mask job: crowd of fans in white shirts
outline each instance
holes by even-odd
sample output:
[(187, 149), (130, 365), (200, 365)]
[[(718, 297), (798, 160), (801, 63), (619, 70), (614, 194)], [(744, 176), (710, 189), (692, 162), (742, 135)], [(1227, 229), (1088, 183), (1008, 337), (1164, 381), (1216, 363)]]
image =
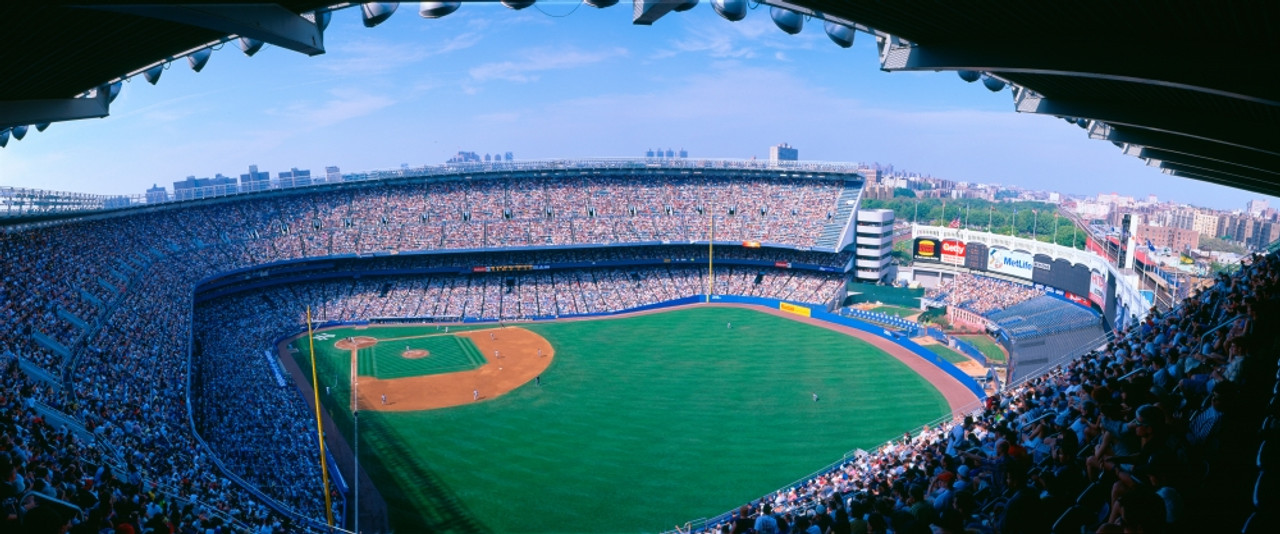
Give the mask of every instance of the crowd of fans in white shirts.
[[(683, 242), (706, 238), (711, 215), (716, 213), (716, 240), (777, 242), (802, 247), (812, 246), (834, 208), (840, 181), (775, 178), (676, 178), (669, 180), (640, 178), (495, 179), (365, 187), (183, 205), (0, 232), (0, 355), (15, 374), (17, 356), (57, 377), (65, 370), (71, 381), (49, 390), (6, 382), (4, 396), (16, 422), (23, 419), (37, 400), (72, 417), (94, 432), (93, 449), (117, 450), (116, 466), (143, 482), (126, 491), (114, 486), (110, 501), (144, 501), (142, 494), (165, 495), (167, 507), (150, 507), (135, 518), (113, 515), (82, 519), (141, 524), (160, 517), (195, 529), (232, 521), (266, 530), (284, 528), (269, 510), (222, 477), (189, 430), (186, 402), (186, 358), (193, 288), (199, 280), (237, 269), (298, 258), (393, 251), (460, 249), (511, 246), (623, 244), (666, 239)], [(632, 272), (566, 273), (564, 280), (529, 280), (530, 291), (508, 296), (514, 312), (505, 312), (503, 286), (497, 283), (471, 287), (441, 280), (436, 289), (449, 294), (447, 312), (526, 316), (533, 309), (569, 313), (606, 308), (608, 299), (622, 300)], [(66, 445), (57, 458), (106, 468), (82, 447)], [(691, 270), (688, 276), (650, 293), (679, 292), (705, 285)], [(795, 294), (818, 291), (827, 281), (796, 275)], [(12, 465), (25, 478), (34, 473), (33, 457), (23, 454)], [(575, 298), (553, 296), (552, 286), (584, 291)], [(727, 276), (724, 283), (745, 285), (754, 272)], [(289, 504), (309, 514), (317, 509), (306, 498)], [(238, 428), (208, 428), (206, 438), (216, 431), (236, 436)], [(21, 449), (10, 440), (0, 451), (10, 456)], [(64, 497), (81, 481), (63, 480)], [(36, 341), (37, 335), (49, 338), (61, 351)], [(290, 501), (288, 491), (274, 491), (273, 497)], [(8, 437), (29, 432), (12, 429)]]
[[(414, 242), (406, 225), (434, 219), (406, 216), (394, 207), (424, 210), (433, 185), (193, 206), (0, 234), (0, 501), (4, 531), (43, 531), (39, 525), (65, 525), (69, 521), (58, 506), (32, 492), (81, 506), (74, 532), (94, 532), (104, 528), (223, 532), (228, 522), (266, 532), (292, 529), (264, 506), (221, 476), (190, 432), (185, 399), (192, 288), (197, 281), (230, 270), (299, 257), (387, 249)], [(1237, 529), (1241, 514), (1248, 514), (1250, 446), (1274, 381), (1277, 265), (1273, 258), (1259, 259), (1173, 311), (1128, 329), (1106, 349), (993, 399), (971, 424), (947, 425), (910, 437), (749, 506), (735, 526), (750, 520), (757, 529), (762, 503), (777, 508), (769, 517), (789, 527), (809, 522), (857, 527), (862, 520), (871, 532), (912, 532), (913, 525), (940, 525), (945, 533), (967, 526), (993, 531), (978, 518), (979, 504), (1003, 497), (1003, 507), (987, 514), (1002, 532), (1037, 532), (1094, 480), (1104, 487), (1101, 531), (1140, 527), (1150, 532)], [(629, 294), (663, 295), (705, 285), (701, 269), (666, 267), (658, 274), (625, 269), (520, 274), (511, 294), (503, 275), (393, 283), (390, 294), (401, 302), (383, 310), (388, 315), (405, 315), (413, 296), (438, 291), (447, 311), (507, 314), (509, 299), (521, 317), (528, 308), (572, 313), (606, 308), (628, 288)], [(203, 435), (235, 470), (297, 509), (319, 514), (314, 493), (295, 495), (267, 477), (282, 476), (260, 467), (264, 450), (236, 449), (242, 430), (266, 435), (268, 447), (296, 439), (291, 427), (225, 423), (227, 413), (199, 412)], [(784, 218), (811, 238), (819, 233), (816, 197), (834, 198), (799, 182), (737, 185), (687, 184), (708, 199), (793, 197), (795, 214)], [(687, 210), (702, 200), (670, 186), (624, 187), (625, 194), (568, 191), (543, 183), (543, 198), (592, 200), (598, 210), (629, 217), (627, 199), (661, 198)], [(734, 268), (716, 283), (769, 296), (778, 289), (821, 291), (822, 276)], [(334, 302), (320, 307), (326, 319), (380, 312), (367, 294), (300, 286), (293, 302)], [(73, 351), (71, 381), (60, 388), (34, 382), (19, 371), (15, 355), (54, 372), (63, 363), (29, 335), (37, 329)], [(473, 214), (471, 222), (436, 222), (450, 236), (449, 226), (475, 223), (476, 213), (501, 216), (511, 188), (449, 190), (452, 201), (431, 199), (430, 210), (463, 202)], [(94, 439), (79, 439), (75, 432), (44, 422), (37, 404), (51, 406), (83, 423)], [(262, 418), (292, 415), (288, 403), (248, 414)], [(83, 330), (57, 315), (66, 310), (91, 325)], [(220, 384), (203, 380), (197, 394), (213, 397)], [(367, 225), (388, 218), (403, 224), (387, 231)], [(1242, 316), (1231, 328), (1203, 335), (1230, 317)], [(603, 218), (600, 215), (572, 220), (587, 229)], [(199, 370), (222, 375), (221, 361)], [(269, 373), (244, 371), (265, 381)]]
[(888, 444), (801, 483), (766, 496), (712, 522), (702, 529), (709, 532), (806, 533), (884, 532), (955, 534), (972, 532), (1014, 534), (1053, 532), (1144, 533), (1239, 532), (1252, 514), (1264, 515), (1274, 494), (1251, 496), (1258, 489), (1260, 441), (1278, 438), (1274, 401), (1267, 403), (1277, 385), (1276, 319), (1280, 316), (1280, 260), (1257, 256), (1236, 276), (1220, 275), (1216, 283), (1171, 311), (1129, 326), (1104, 348), (989, 398), (982, 410)]
[[(572, 270), (510, 275), (362, 277), (358, 280), (333, 280), (277, 286), (220, 298), (198, 305), (195, 320), (196, 351), (193, 374), (193, 405), (197, 428), (227, 468), (272, 496), (315, 518), (323, 513), (318, 469), (314, 457), (314, 435), (307, 406), (294, 387), (278, 388), (262, 354), (274, 340), (305, 328), (305, 310), (310, 305), (313, 322), (365, 320), (382, 317), (480, 317), (521, 319), (547, 315), (548, 309), (567, 314), (611, 312), (705, 292), (705, 270), (697, 267), (663, 267), (637, 269)], [(777, 271), (737, 273), (727, 269), (718, 285), (731, 294), (803, 300), (808, 296), (831, 295), (840, 285), (840, 276)]]
[(937, 286), (926, 290), (926, 298), (972, 311), (982, 315), (1007, 308), (1045, 293), (1032, 286), (984, 276), (965, 273), (956, 273), (953, 278), (945, 280)]

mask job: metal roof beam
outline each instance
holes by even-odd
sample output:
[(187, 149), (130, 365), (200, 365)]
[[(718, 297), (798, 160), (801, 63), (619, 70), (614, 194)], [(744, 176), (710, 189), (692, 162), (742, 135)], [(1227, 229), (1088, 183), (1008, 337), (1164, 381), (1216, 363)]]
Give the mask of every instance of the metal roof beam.
[(78, 98), (11, 101), (0, 101), (0, 128), (92, 118), (106, 117), (109, 113), (108, 91), (100, 87), (95, 96), (90, 98)]
[(1135, 155), (1139, 157), (1156, 159), (1184, 164), (1210, 170), (1216, 170), (1226, 173), (1253, 177), (1280, 182), (1280, 172), (1276, 169), (1257, 169), (1228, 162), (1219, 161), (1190, 154), (1179, 153), (1157, 148), (1147, 147), (1139, 147)]
[[(1070, 53), (1062, 53), (1061, 48), (1018, 46), (1002, 43), (989, 45), (896, 45), (883, 56), (882, 69), (888, 71), (917, 71), (962, 70), (1055, 75), (1146, 84), (1194, 91), (1280, 107), (1280, 85), (1274, 83), (1267, 70), (1245, 64), (1229, 66), (1223, 64), (1221, 58), (1201, 60), (1187, 55), (1199, 52), (1169, 53), (1165, 62), (1133, 62), (1131, 58), (1115, 52), (1115, 44), (1108, 43), (1095, 53), (1085, 48), (1073, 48)], [(1210, 65), (1209, 69), (1195, 68), (1194, 65)]]
[(1183, 167), (1176, 164), (1171, 164), (1166, 168), (1162, 162), (1161, 167), (1163, 173), (1181, 178), (1197, 180), (1273, 196), (1280, 195), (1280, 188), (1272, 184), (1255, 184), (1251, 185), (1243, 184), (1233, 177), (1199, 169)]
[(659, 19), (670, 12), (683, 3), (683, 0), (633, 0), (633, 24), (638, 25), (651, 25)]
[(1199, 141), (1184, 136), (1094, 122), (1090, 125), (1089, 134), (1090, 139), (1106, 140), (1116, 143), (1139, 145), (1146, 148), (1153, 148), (1232, 164), (1262, 170), (1280, 169), (1280, 156), (1235, 147), (1216, 143)]
[(229, 5), (207, 4), (172, 5), (149, 4), (83, 6), (90, 9), (122, 13), (174, 22), (254, 39), (313, 56), (324, 53), (323, 34), (317, 24), (277, 4), (233, 4)]
[(1238, 174), (1217, 169), (1201, 167), (1193, 164), (1189, 164), (1176, 161), (1162, 160), (1159, 167), (1177, 172), (1185, 172), (1205, 176), (1217, 177), (1236, 183), (1234, 187), (1254, 189), (1280, 189), (1274, 179), (1260, 178), (1256, 176)]
[(1015, 105), (1018, 112), (1082, 118), (1181, 135), (1191, 138), (1220, 143), (1280, 156), (1280, 139), (1272, 133), (1255, 131), (1245, 126), (1251, 121), (1239, 120), (1198, 109), (1170, 109), (1101, 100), (1092, 101), (1048, 98), (1024, 88), (1015, 92)]

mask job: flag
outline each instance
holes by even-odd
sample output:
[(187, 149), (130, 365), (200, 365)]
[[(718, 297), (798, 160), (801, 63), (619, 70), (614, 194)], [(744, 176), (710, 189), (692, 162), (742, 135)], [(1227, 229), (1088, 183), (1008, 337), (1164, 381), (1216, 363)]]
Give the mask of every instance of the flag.
[(949, 227), (955, 229), (960, 228), (961, 224), (960, 218), (956, 217), (950, 222)]
[(1146, 243), (1147, 247), (1151, 252), (1155, 252), (1156, 250), (1150, 239), (1146, 239)]

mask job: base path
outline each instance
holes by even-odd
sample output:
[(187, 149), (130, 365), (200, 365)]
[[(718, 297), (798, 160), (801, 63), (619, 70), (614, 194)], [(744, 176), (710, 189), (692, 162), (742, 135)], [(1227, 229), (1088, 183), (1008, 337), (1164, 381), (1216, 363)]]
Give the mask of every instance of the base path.
[[(361, 410), (391, 411), (418, 411), (456, 406), (495, 398), (535, 380), (548, 368), (554, 357), (554, 350), (548, 341), (532, 331), (517, 327), (499, 327), (491, 329), (475, 330), (452, 334), (470, 339), (487, 361), (485, 365), (473, 370), (442, 374), (383, 380), (368, 376), (358, 376), (358, 402)], [(382, 403), (382, 395), (386, 396), (386, 405)]]

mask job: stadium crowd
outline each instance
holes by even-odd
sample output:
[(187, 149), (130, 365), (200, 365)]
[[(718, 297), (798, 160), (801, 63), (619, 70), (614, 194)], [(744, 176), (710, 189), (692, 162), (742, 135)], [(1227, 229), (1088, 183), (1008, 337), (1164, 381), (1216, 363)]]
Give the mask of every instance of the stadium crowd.
[[(384, 317), (473, 317), (513, 319), (615, 311), (697, 294), (706, 289), (705, 272), (701, 267), (662, 267), (658, 268), (574, 270), (508, 275), (363, 277), (358, 280), (334, 280), (283, 285), (211, 300), (197, 305), (195, 322), (196, 350), (193, 362), (193, 407), (197, 428), (225, 466), (269, 495), (315, 517), (323, 513), (313, 451), (309, 411), (293, 384), (280, 388), (261, 354), (277, 339), (305, 329), (305, 311), (310, 305), (313, 322), (352, 321)], [(782, 270), (738, 272), (728, 268), (715, 282), (725, 293), (818, 302), (828, 299), (841, 285), (840, 276)], [(223, 431), (235, 426), (236, 433)]]
[(983, 315), (1006, 308), (1044, 294), (1044, 292), (1031, 286), (994, 278), (966, 273), (956, 273), (953, 278), (945, 280), (937, 286), (926, 290), (926, 298), (948, 305), (960, 307)]
[[(751, 215), (779, 240), (797, 230), (797, 247), (813, 241), (839, 186), (781, 179), (729, 185), (698, 179), (680, 187), (589, 182), (562, 187), (555, 179), (474, 189), (461, 183), (404, 185), (186, 206), (0, 233), (4, 267), (0, 288), (0, 492), (5, 532), (41, 532), (73, 521), (73, 531), (168, 529), (172, 531), (290, 531), (296, 529), (222, 475), (188, 425), (191, 416), (229, 468), (292, 508), (320, 514), (316, 495), (263, 481), (307, 474), (261, 464), (298, 439), (295, 428), (270, 423), (274, 417), (296, 417), (297, 402), (268, 407), (241, 402), (237, 413), (205, 408), (187, 413), (187, 381), (200, 374), (191, 395), (226, 405), (255, 390), (234, 379), (267, 380), (267, 372), (225, 369), (212, 342), (189, 371), (186, 356), (195, 282), (232, 270), (300, 257), (403, 249), (411, 246), (477, 248), (497, 243), (555, 244), (629, 242), (674, 232), (700, 236), (706, 221), (687, 210), (732, 198), (785, 199), (789, 206), (737, 206), (738, 216)], [(743, 525), (767, 503), (792, 533), (803, 522), (867, 527), (872, 532), (913, 532), (936, 521), (945, 532), (969, 525), (981, 531), (1042, 532), (1054, 516), (1099, 527), (1157, 532), (1235, 529), (1247, 514), (1258, 423), (1274, 381), (1277, 262), (1259, 258), (1176, 309), (1129, 328), (1106, 348), (996, 397), (969, 421), (928, 429), (759, 501), (727, 523)], [(511, 317), (594, 312), (706, 287), (702, 269), (671, 266), (649, 271), (619, 268), (350, 282), (301, 284), (262, 304), (298, 313), (297, 304), (319, 302), (324, 319), (411, 315)], [(822, 275), (736, 266), (716, 276), (723, 292), (772, 296), (788, 290), (822, 294), (833, 287)], [(18, 357), (52, 372), (69, 365), (72, 380), (58, 387), (32, 381), (19, 370)], [(38, 414), (47, 405), (83, 424), (91, 440)], [(728, 239), (757, 239), (745, 220), (721, 225)], [(641, 202), (667, 202), (669, 207), (644, 205), (653, 223), (620, 222)], [(548, 198), (557, 203), (550, 210), (586, 211), (571, 218), (545, 214)], [(499, 229), (517, 219), (530, 222), (524, 234)], [(52, 339), (67, 355), (34, 340), (36, 332)], [(75, 517), (49, 497), (80, 506)]]
[(298, 258), (379, 252), (461, 250), (510, 247), (628, 244), (659, 241), (688, 242), (707, 239), (714, 215), (718, 241), (763, 242), (802, 248), (814, 247), (824, 224), (848, 224), (831, 218), (844, 182), (838, 180), (729, 176), (499, 177), (472, 180), (444, 179), (412, 184), (372, 184), (323, 190), (294, 190), (277, 195), (165, 208), (0, 233), (0, 257), (6, 267), (0, 280), (0, 339), (12, 340), (10, 350), (49, 369), (62, 366), (65, 355), (77, 350), (151, 262), (175, 256), (195, 256), (207, 251), (220, 257), (204, 259), (220, 267), (235, 268)]
[[(713, 206), (717, 206), (717, 240), (766, 240), (804, 247), (813, 245), (842, 186), (839, 181), (755, 178), (635, 179), (501, 179), (370, 186), (183, 205), (0, 231), (0, 351), (7, 373), (21, 374), (17, 358), (69, 381), (57, 388), (31, 387), (24, 382), (6, 382), (0, 392), (16, 423), (0, 449), (12, 460), (14, 476), (27, 480), (39, 478), (48, 463), (83, 463), (85, 471), (126, 473), (127, 489), (108, 478), (95, 491), (108, 491), (111, 501), (164, 501), (136, 518), (110, 513), (100, 520), (140, 530), (151, 519), (164, 516), (171, 525), (203, 531), (222, 523), (266, 531), (292, 529), (258, 500), (225, 478), (190, 429), (186, 399), (188, 334), (191, 330), (192, 290), (198, 281), (242, 268), (307, 257), (410, 250), (475, 249), (500, 246), (594, 245), (658, 239), (703, 240)], [(502, 276), (479, 276), (483, 283), (436, 280), (420, 287), (445, 297), (431, 313), (511, 318), (613, 309), (666, 294), (692, 295), (705, 286), (700, 269), (671, 269), (671, 280), (644, 282), (650, 274), (623, 269), (521, 275), (520, 289), (512, 292)], [(293, 429), (265, 426), (280, 413), (262, 407), (254, 414), (197, 413), (204, 433), (233, 473), (250, 477), (263, 491), (313, 520), (322, 514), (314, 495), (274, 481), (295, 480), (284, 472), (245, 468), (279, 456), (273, 444), (290, 441)], [(54, 433), (29, 411), (35, 406), (65, 414), (91, 431), (91, 446), (69, 444), (55, 453), (33, 455), (24, 437), (35, 431)], [(760, 268), (727, 273), (719, 285), (735, 290), (827, 294), (838, 286), (829, 279), (796, 273), (756, 279)], [(364, 317), (376, 307), (336, 304), (334, 316)], [(77, 528), (97, 531), (93, 511), (105, 509), (99, 504), (84, 507)], [(231, 382), (200, 382), (192, 393), (214, 399), (214, 388)], [(237, 443), (242, 427), (248, 432), (279, 431), (279, 435)], [(31, 488), (9, 482), (15, 499)], [(757, 257), (786, 259), (786, 252), (760, 252)], [(7, 521), (25, 521), (20, 505)], [(408, 304), (402, 309), (383, 308), (386, 315), (405, 314)], [(206, 360), (204, 376), (221, 375)], [(408, 285), (395, 289), (404, 298), (415, 290)], [(796, 253), (828, 264), (818, 253)]]
[(1216, 283), (1170, 311), (1129, 326), (1103, 348), (987, 399), (986, 405), (963, 418), (897, 440), (718, 518), (703, 529), (710, 532), (817, 533), (875, 532), (919, 533), (1120, 533), (1238, 532), (1247, 524), (1260, 533), (1275, 525), (1262, 526), (1276, 495), (1273, 487), (1254, 483), (1262, 467), (1260, 441), (1277, 438), (1274, 401), (1268, 402), (1277, 384), (1276, 320), (1280, 315), (1280, 260), (1258, 256), (1235, 276), (1220, 275)]

